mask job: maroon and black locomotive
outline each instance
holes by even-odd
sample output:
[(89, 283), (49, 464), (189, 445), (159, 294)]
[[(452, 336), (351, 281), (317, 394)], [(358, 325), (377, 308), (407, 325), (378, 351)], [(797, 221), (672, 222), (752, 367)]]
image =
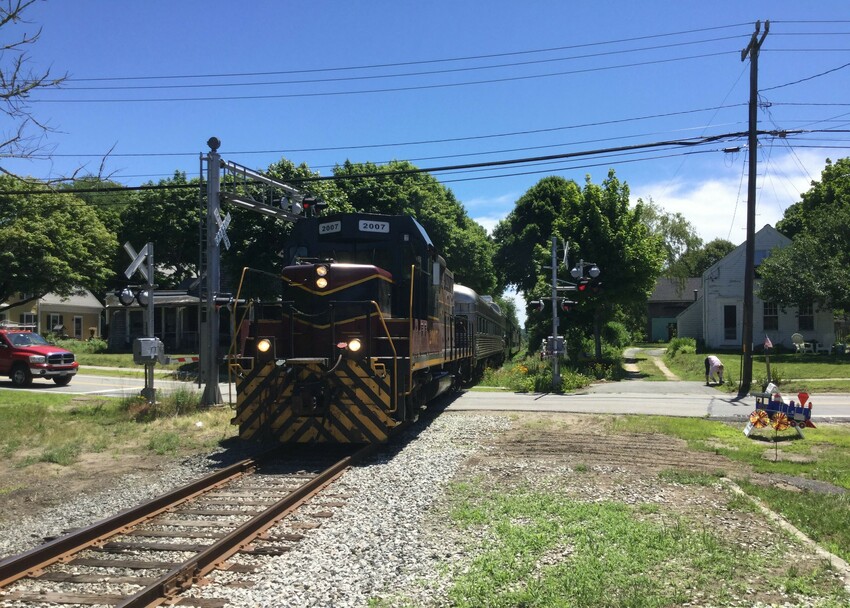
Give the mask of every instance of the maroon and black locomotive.
[[(282, 254), (287, 264), (281, 272), (282, 290), (274, 304), (249, 305), (236, 337), (231, 366), (237, 378), (237, 410), (233, 422), (239, 425), (241, 438), (273, 438), (286, 443), (372, 443), (386, 441), (395, 428), (416, 418), (430, 400), (471, 380), (486, 365), (498, 365), (516, 348), (516, 333), (495, 303), (467, 288), (454, 285), (454, 277), (421, 224), (412, 217), (353, 213), (303, 218), (295, 224)], [(455, 309), (456, 288), (460, 293), (459, 300), (468, 303), (471, 297), (487, 303), (487, 310)]]

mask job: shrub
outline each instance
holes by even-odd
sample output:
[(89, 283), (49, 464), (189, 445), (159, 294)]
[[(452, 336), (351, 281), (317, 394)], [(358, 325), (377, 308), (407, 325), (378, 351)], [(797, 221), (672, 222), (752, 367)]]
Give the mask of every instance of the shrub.
[(57, 337), (55, 334), (49, 334), (44, 337), (50, 343), (75, 353), (97, 353), (106, 352), (107, 348), (107, 342), (99, 338), (92, 338), (87, 340), (65, 339)]
[(616, 348), (621, 349), (627, 347), (631, 342), (631, 338), (630, 333), (624, 324), (613, 321), (605, 324), (602, 329), (601, 336), (604, 342)]
[(696, 353), (696, 341), (692, 338), (674, 338), (669, 344), (667, 348), (666, 355), (667, 358), (674, 358), (678, 353), (687, 354)]

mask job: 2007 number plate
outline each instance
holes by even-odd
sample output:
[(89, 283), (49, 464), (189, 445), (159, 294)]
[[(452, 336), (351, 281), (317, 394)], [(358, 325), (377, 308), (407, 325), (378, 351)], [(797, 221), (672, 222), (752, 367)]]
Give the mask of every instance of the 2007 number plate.
[(365, 232), (389, 233), (390, 229), (388, 222), (369, 220), (359, 220), (359, 230)]

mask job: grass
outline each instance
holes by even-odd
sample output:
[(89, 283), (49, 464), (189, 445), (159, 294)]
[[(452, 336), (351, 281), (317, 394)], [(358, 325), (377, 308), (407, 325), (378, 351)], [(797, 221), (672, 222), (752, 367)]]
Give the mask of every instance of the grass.
[[(780, 354), (770, 356), (771, 374), (773, 381), (787, 393), (794, 393), (804, 390), (823, 393), (830, 392), (850, 392), (850, 355), (818, 355)], [(665, 362), (670, 369), (683, 380), (698, 381), (705, 381), (704, 362), (705, 354), (679, 352), (672, 358), (665, 358)], [(737, 353), (717, 353), (724, 363), (726, 387), (730, 392), (736, 390), (741, 377), (741, 355)], [(767, 372), (765, 355), (753, 355), (753, 373), (754, 389), (760, 390), (767, 378)]]
[[(796, 440), (794, 431), (785, 431), (774, 438), (779, 441), (754, 440), (744, 436), (739, 425), (707, 420), (652, 416), (618, 416), (612, 420), (612, 431), (618, 433), (663, 433), (686, 441), (689, 448), (723, 455), (731, 460), (749, 465), (755, 473), (798, 477), (827, 483), (845, 492), (826, 493), (783, 489), (753, 484), (747, 479), (735, 479), (737, 483), (752, 495), (761, 499), (772, 509), (782, 515), (810, 537), (826, 547), (846, 561), (850, 561), (850, 527), (846, 526), (850, 518), (850, 429), (843, 425), (822, 425), (815, 429), (807, 429), (806, 440)], [(774, 459), (774, 448), (781, 444), (782, 458)]]
[(40, 462), (71, 466), (85, 453), (121, 456), (125, 453), (179, 454), (213, 447), (236, 432), (228, 423), (232, 413), (227, 407), (198, 411), (199, 393), (188, 390), (161, 396), (153, 409), (141, 398), (80, 397), (72, 395), (3, 391), (0, 406), (0, 426), (4, 431), (0, 436), (0, 453), (11, 466), (23, 469)]
[(722, 535), (722, 530), (675, 515), (609, 501), (588, 503), (568, 499), (553, 493), (495, 488), (485, 479), (454, 485), (451, 491), (452, 519), (470, 543), (467, 553), (475, 556), (464, 570), (456, 573), (449, 592), (450, 605), (461, 607), (529, 607), (596, 606), (654, 608), (688, 604), (698, 597), (708, 605), (717, 605), (751, 595), (749, 576), (740, 576), (741, 565), (767, 577), (774, 588), (820, 598), (819, 606), (840, 606), (848, 599), (826, 565), (805, 573), (796, 570), (789, 556), (774, 556), (755, 547), (745, 548)]

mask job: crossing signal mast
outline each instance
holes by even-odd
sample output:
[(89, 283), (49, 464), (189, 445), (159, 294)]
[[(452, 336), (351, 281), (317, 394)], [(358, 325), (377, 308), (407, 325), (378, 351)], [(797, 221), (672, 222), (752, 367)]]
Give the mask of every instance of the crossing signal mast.
[(285, 183), (232, 162), (223, 160), (217, 151), (221, 144), (220, 140), (212, 136), (207, 143), (211, 151), (201, 157), (202, 169), (205, 160), (207, 168), (207, 213), (205, 245), (201, 247), (200, 276), (205, 276), (201, 315), (200, 348), (200, 382), (205, 384), (201, 404), (206, 406), (222, 403), (222, 398), (218, 383), (220, 358), (218, 353), (220, 324), (217, 306), (230, 301), (229, 294), (222, 294), (220, 283), (220, 246), (231, 247), (226, 231), (231, 221), (230, 213), (221, 218), (221, 205), (222, 201), (265, 215), (293, 222), (297, 221), (305, 215), (313, 215), (327, 205), (324, 201)]

